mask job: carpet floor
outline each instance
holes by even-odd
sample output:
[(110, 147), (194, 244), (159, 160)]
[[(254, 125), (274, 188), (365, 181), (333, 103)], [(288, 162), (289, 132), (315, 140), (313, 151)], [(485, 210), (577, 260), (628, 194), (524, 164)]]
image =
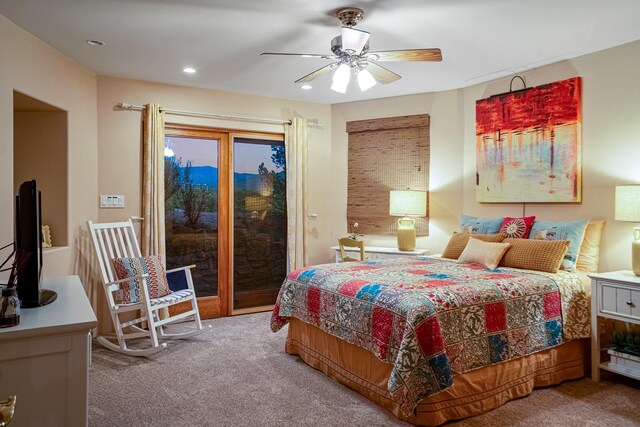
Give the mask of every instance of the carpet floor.
[[(213, 326), (212, 330), (192, 339), (168, 342), (168, 349), (148, 358), (136, 358), (112, 352), (94, 342), (89, 377), (89, 426), (95, 426), (333, 426), (409, 426), (370, 401), (305, 364), (299, 357), (284, 353), (286, 329), (274, 334), (269, 329), (270, 312), (204, 321)], [(530, 396), (512, 401), (488, 413), (446, 426), (640, 426), (640, 383), (615, 376), (614, 380), (597, 383), (582, 379), (535, 391)]]

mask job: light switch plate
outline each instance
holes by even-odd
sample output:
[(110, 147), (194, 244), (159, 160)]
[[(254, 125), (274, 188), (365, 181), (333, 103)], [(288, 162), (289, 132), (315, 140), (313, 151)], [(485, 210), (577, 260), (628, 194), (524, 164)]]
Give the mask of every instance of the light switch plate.
[(100, 208), (124, 208), (124, 195), (100, 195)]

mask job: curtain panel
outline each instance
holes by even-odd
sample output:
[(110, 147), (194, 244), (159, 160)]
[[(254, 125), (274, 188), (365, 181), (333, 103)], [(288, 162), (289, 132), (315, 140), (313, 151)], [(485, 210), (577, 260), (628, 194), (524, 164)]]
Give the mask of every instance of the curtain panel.
[(288, 258), (290, 271), (303, 267), (308, 264), (306, 226), (308, 207), (308, 140), (309, 128), (306, 118), (293, 118), (290, 125), (285, 125), (286, 188)]
[(142, 214), (143, 218), (141, 234), (141, 249), (143, 256), (154, 255), (162, 255), (163, 263), (165, 256), (165, 223), (164, 190), (164, 146), (165, 142), (164, 127), (164, 115), (159, 104), (146, 104), (144, 112), (143, 169)]

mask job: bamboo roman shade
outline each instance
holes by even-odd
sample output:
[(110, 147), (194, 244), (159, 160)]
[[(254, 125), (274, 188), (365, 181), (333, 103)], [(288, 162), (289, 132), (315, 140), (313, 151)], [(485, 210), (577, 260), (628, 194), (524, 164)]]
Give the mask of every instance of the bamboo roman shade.
[[(348, 224), (359, 223), (359, 233), (374, 235), (396, 235), (397, 221), (389, 215), (389, 199), (391, 190), (416, 190), (429, 191), (429, 167), (430, 157), (429, 128), (430, 118), (428, 114), (423, 114), (347, 122), (348, 142), (348, 193), (347, 220)], [(415, 228), (418, 236), (428, 236), (428, 218), (416, 218)]]

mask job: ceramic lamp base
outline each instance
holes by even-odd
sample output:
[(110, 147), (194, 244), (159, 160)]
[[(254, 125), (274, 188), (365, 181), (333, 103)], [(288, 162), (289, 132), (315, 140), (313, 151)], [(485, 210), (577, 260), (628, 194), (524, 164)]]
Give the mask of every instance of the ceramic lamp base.
[(632, 243), (632, 269), (636, 276), (640, 276), (640, 227), (636, 227), (634, 230), (634, 240)]
[(397, 240), (398, 246), (399, 251), (413, 251), (416, 246), (416, 231), (414, 226), (415, 220), (411, 218), (406, 217), (398, 220)]

